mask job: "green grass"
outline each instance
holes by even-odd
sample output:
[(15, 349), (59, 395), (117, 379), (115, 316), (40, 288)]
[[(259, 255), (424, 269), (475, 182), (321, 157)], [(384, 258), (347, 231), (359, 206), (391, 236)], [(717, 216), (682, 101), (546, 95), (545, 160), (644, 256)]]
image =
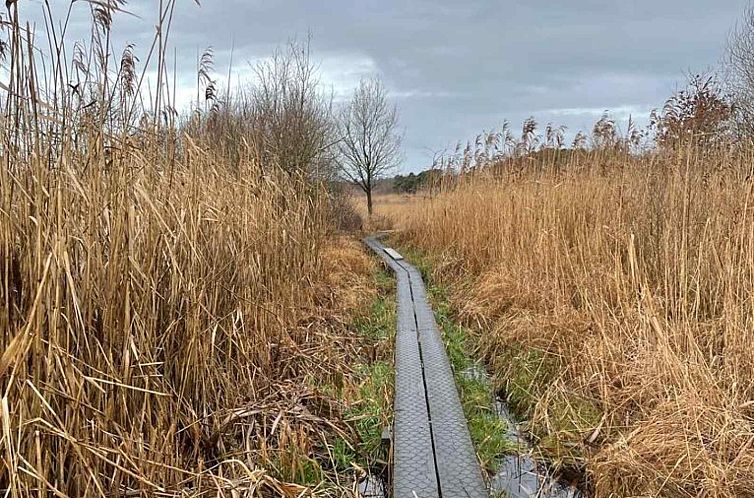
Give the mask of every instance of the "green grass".
[(383, 271), (377, 271), (374, 277), (376, 285), (380, 292), (378, 297), (370, 304), (370, 314), (356, 319), (354, 326), (361, 336), (370, 341), (375, 342), (390, 340), (394, 336), (395, 322), (396, 324), (395, 311), (396, 307), (393, 289), (394, 283), (389, 274)]
[(497, 361), (517, 366), (510, 369), (512, 375), (506, 379), (504, 388), (507, 401), (514, 412), (524, 419), (529, 419), (533, 412), (537, 399), (542, 396), (550, 383), (557, 374), (559, 367), (555, 358), (547, 355), (540, 351), (523, 349), (513, 343)]
[[(452, 368), (473, 443), (482, 466), (491, 474), (499, 468), (501, 457), (520, 451), (516, 444), (507, 437), (507, 422), (499, 417), (495, 408), (494, 388), (485, 373), (485, 367), (474, 359), (473, 334), (471, 330), (460, 325), (453, 320), (446, 289), (434, 283), (431, 277), (431, 262), (419, 252), (411, 248), (401, 247), (401, 252), (422, 274), (443, 339)], [(482, 375), (473, 375), (474, 371)]]
[(390, 427), (392, 418), (392, 404), (393, 364), (383, 361), (379, 361), (369, 365), (362, 366), (359, 370), (359, 374), (364, 380), (360, 390), (360, 400), (346, 413), (347, 419), (351, 421), (358, 435), (360, 459), (359, 464), (367, 467), (387, 465), (388, 459), (387, 449), (382, 441), (383, 428)]
[(285, 465), (280, 465), (278, 471), (278, 475), (284, 480), (307, 486), (312, 486), (317, 485), (325, 481), (325, 476), (321, 464), (315, 459), (298, 455), (295, 467), (286, 469)]
[(345, 414), (345, 418), (357, 434), (357, 445), (353, 450), (341, 439), (337, 439), (330, 449), (337, 467), (350, 468), (354, 463), (364, 469), (384, 468), (388, 463), (388, 449), (382, 440), (383, 428), (392, 426), (392, 411), (394, 368), (392, 361), (393, 340), (396, 327), (396, 313), (394, 283), (391, 275), (384, 271), (377, 271), (374, 276), (374, 281), (379, 291), (379, 296), (370, 304), (370, 313), (355, 320), (354, 327), (363, 340), (365, 350), (369, 349), (373, 353), (365, 356), (354, 367), (358, 388), (357, 396), (350, 402)]

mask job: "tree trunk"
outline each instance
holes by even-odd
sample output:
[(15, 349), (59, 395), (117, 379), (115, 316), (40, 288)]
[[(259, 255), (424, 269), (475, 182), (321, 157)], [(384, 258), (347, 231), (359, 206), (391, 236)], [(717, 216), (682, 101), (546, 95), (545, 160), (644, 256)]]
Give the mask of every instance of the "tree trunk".
[(373, 212), (372, 195), (372, 191), (370, 187), (366, 190), (367, 202), (368, 214), (371, 218), (371, 216)]

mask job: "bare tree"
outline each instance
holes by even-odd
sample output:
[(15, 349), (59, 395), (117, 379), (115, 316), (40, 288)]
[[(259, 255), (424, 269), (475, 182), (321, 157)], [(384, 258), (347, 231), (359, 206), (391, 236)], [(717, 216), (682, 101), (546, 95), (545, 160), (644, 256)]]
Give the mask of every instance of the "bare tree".
[(733, 108), (735, 112), (736, 130), (741, 137), (750, 139), (754, 138), (754, 4), (747, 7), (740, 21), (730, 35), (728, 41), (724, 67), (725, 71), (725, 80), (733, 101)]
[(369, 78), (361, 81), (348, 104), (343, 107), (339, 116), (340, 136), (339, 149), (341, 170), (344, 176), (366, 194), (368, 211), (370, 216), (373, 210), (372, 195), (375, 182), (397, 166), (400, 156), (402, 137), (398, 128), (398, 115), (396, 106), (389, 103), (384, 85), (378, 78)]

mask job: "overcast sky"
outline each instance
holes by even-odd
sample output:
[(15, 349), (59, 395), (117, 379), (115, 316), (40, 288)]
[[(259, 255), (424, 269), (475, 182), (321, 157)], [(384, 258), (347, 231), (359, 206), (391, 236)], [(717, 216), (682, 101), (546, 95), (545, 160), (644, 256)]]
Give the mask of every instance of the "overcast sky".
[[(294, 37), (305, 38), (310, 31), (314, 58), (318, 61), (322, 81), (340, 98), (348, 94), (362, 76), (380, 74), (398, 105), (405, 134), (405, 171), (416, 171), (431, 165), (431, 154), (483, 131), (499, 127), (506, 118), (518, 129), (523, 119), (532, 114), (542, 126), (549, 121), (567, 126), (571, 135), (580, 129), (587, 129), (607, 109), (620, 122), (631, 116), (644, 123), (651, 109), (659, 107), (690, 71), (700, 71), (715, 65), (722, 56), (727, 35), (746, 8), (747, 0), (546, 0), (325, 0), (202, 0), (201, 8), (190, 0), (179, 0), (170, 38), (178, 51), (179, 92), (188, 100), (195, 92), (195, 55), (208, 46), (215, 47), (217, 74), (226, 75), (232, 46), (235, 80), (249, 77), (249, 65), (270, 54), (275, 47)], [(113, 26), (118, 44), (133, 42), (142, 60), (152, 41), (158, 2), (154, 0), (131, 0), (126, 8), (137, 16), (118, 15)], [(84, 36), (88, 11), (83, 2), (76, 3), (70, 39)], [(41, 0), (18, 0), (23, 18), (39, 19)], [(62, 13), (67, 1), (50, 0), (57, 13)]]

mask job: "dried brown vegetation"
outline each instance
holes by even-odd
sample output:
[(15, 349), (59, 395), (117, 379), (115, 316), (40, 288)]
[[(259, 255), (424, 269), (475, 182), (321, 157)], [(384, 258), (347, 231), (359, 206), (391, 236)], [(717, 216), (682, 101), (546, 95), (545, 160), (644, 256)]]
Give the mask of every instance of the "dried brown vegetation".
[[(152, 54), (143, 61), (157, 60), (157, 92), (151, 105), (141, 86), (144, 78), (130, 45), (118, 62), (111, 61), (110, 28), (122, 2), (91, 2), (93, 21), (91, 46), (77, 45), (69, 68), (62, 50), (51, 49), (47, 59), (29, 56), (39, 49), (19, 18), (17, 2), (8, 2), (12, 18), (4, 20), (10, 81), (2, 94), (0, 201), (0, 494), (7, 496), (285, 496), (348, 494), (352, 482), (339, 475), (330, 444), (335, 436), (350, 445), (359, 439), (343, 414), (345, 398), (358, 389), (348, 363), (360, 354), (358, 338), (348, 325), (373, 290), (368, 284), (371, 262), (355, 245), (332, 239), (332, 197), (320, 180), (321, 156), (314, 152), (327, 130), (310, 124), (323, 109), (316, 98), (299, 100), (298, 121), (263, 107), (270, 93), (250, 93), (259, 97), (255, 121), (248, 121), (228, 102), (220, 102), (211, 75), (210, 52), (204, 56), (199, 78), (208, 105), (185, 122), (178, 120), (164, 67), (173, 1), (160, 2), (159, 25)], [(263, 125), (299, 130), (303, 139), (289, 142), (290, 150), (270, 149)], [(65, 34), (50, 30), (51, 47), (62, 47)], [(319, 388), (337, 385), (338, 393)]]
[(527, 170), (481, 169), (442, 193), (390, 212), (405, 228), (404, 241), (425, 251), (434, 260), (434, 278), (449, 285), (457, 314), (479, 330), (479, 350), (496, 375), (500, 388), (523, 417), (543, 453), (562, 468), (579, 468), (584, 471), (596, 496), (739, 497), (754, 495), (754, 381), (754, 350), (751, 346), (754, 276), (754, 219), (752, 211), (751, 151), (702, 151), (684, 146), (673, 153), (627, 155), (610, 149), (564, 155), (564, 163), (553, 169), (546, 155), (535, 156)]

